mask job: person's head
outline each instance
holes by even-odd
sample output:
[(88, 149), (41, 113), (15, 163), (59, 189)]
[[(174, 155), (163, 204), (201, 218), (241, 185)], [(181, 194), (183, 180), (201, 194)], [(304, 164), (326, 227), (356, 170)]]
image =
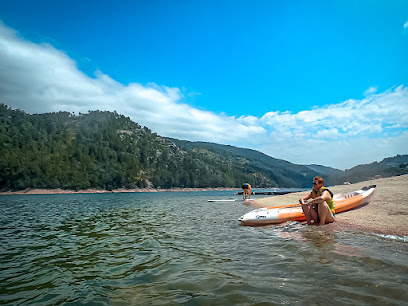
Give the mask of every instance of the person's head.
[(323, 178), (319, 177), (318, 178), (317, 176), (313, 178), (313, 188), (317, 190), (318, 189), (324, 186), (324, 182)]

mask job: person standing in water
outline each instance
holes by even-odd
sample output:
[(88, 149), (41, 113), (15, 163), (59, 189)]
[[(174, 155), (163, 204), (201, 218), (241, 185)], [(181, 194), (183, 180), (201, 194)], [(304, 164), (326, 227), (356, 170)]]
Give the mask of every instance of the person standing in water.
[(248, 183), (246, 183), (242, 185), (243, 193), (243, 200), (249, 199), (251, 195), (251, 185)]
[(324, 225), (335, 221), (335, 213), (333, 203), (333, 195), (331, 191), (324, 186), (324, 182), (323, 178), (319, 177), (314, 177), (313, 182), (313, 186), (312, 190), (300, 199), (299, 198), (299, 203), (302, 204), (302, 209), (306, 219), (308, 225), (316, 224)]

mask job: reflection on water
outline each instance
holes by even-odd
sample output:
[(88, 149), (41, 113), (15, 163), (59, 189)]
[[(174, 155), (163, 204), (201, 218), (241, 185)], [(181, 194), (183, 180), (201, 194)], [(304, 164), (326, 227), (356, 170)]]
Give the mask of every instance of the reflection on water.
[(364, 248), (360, 246), (350, 246), (338, 244), (336, 244), (335, 247), (334, 252), (340, 255), (350, 256), (361, 257), (366, 256), (366, 254)]
[(295, 222), (256, 228), (240, 226), (236, 219), (253, 208), (238, 202), (208, 203), (210, 197), (232, 197), (228, 192), (175, 192), (171, 193), (22, 196), (0, 196), (0, 304), (34, 303), (39, 304), (118, 304), (122, 305), (149, 304), (253, 304), (260, 303), (283, 304), (404, 304), (408, 299), (408, 255), (406, 242), (348, 232), (336, 232), (326, 227), (309, 227)]

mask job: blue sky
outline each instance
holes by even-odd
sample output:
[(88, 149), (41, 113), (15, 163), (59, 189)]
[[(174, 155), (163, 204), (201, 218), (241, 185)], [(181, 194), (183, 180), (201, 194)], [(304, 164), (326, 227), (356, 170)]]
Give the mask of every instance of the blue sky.
[(14, 108), (21, 108), (29, 112), (108, 110), (116, 110), (161, 135), (190, 140), (210, 141), (256, 149), (274, 157), (301, 164), (316, 163), (343, 169), (395, 155), (408, 153), (408, 1), (151, 1), (16, 1), (0, 1), (0, 82), (0, 101)]

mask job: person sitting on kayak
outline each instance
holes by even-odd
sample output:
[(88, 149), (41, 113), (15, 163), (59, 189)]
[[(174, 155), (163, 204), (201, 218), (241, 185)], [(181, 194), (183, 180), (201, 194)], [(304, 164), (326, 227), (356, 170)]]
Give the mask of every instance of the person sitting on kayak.
[(243, 200), (249, 199), (251, 195), (251, 185), (247, 183), (246, 183), (242, 185), (243, 193)]
[(314, 224), (318, 224), (322, 225), (333, 222), (335, 221), (335, 217), (333, 203), (333, 195), (331, 191), (324, 186), (324, 182), (323, 178), (319, 177), (314, 177), (313, 182), (313, 186), (312, 190), (300, 199), (298, 203), (302, 204), (302, 209), (306, 219), (308, 225)]

